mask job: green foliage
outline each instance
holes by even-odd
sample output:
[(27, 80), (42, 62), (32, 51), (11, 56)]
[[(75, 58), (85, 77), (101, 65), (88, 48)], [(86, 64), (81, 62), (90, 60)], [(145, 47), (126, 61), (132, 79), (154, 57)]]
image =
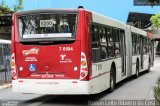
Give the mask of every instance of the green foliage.
[(160, 87), (159, 83), (157, 87), (156, 85), (153, 90), (154, 91), (154, 95), (157, 105), (158, 106), (160, 106), (157, 104), (160, 104)]
[(156, 100), (156, 106), (159, 106), (160, 104), (160, 78), (159, 76), (157, 83), (157, 85), (153, 88), (155, 100)]
[(16, 12), (20, 10), (21, 12), (23, 9), (23, 0), (16, 0), (19, 2), (15, 5), (14, 6), (14, 12)]
[(160, 14), (157, 14), (153, 15), (150, 19), (151, 22), (154, 27), (159, 28), (160, 28)]
[(17, 0), (15, 5), (13, 7), (15, 8), (13, 10), (11, 9), (12, 8), (7, 5), (6, 4), (4, 0), (2, 0), (2, 2), (0, 4), (0, 16), (2, 16), (4, 14), (8, 14), (14, 11), (15, 12), (24, 10), (23, 9), (23, 0)]
[(9, 7), (10, 6), (8, 6), (4, 3), (6, 2), (2, 0), (2, 1), (0, 5), (0, 16), (1, 16), (5, 13), (10, 13), (11, 11)]
[(155, 105), (158, 106), (160, 105), (160, 77), (158, 77), (157, 83), (155, 87), (153, 88), (154, 94), (155, 99), (157, 104)]

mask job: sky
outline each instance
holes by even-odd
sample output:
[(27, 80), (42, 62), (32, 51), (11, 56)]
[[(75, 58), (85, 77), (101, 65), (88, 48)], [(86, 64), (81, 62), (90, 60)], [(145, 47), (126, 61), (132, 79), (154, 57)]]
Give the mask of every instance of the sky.
[[(76, 8), (79, 6), (83, 6), (85, 9), (93, 11), (104, 15), (120, 21), (125, 22), (127, 21), (128, 13), (131, 12), (149, 13), (152, 14), (160, 13), (160, 6), (154, 6), (153, 8), (150, 6), (134, 6), (133, 4), (133, 0), (24, 0), (24, 7), (23, 11), (31, 10), (36, 9), (56, 8)], [(6, 4), (13, 8), (13, 6), (16, 2), (16, 0), (5, 0)], [(0, 0), (1, 3), (2, 0)]]

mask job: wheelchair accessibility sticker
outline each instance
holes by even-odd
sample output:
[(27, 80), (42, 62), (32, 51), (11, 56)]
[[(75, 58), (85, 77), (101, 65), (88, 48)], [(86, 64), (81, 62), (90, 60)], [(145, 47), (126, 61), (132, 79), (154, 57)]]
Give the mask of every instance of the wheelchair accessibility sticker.
[(36, 65), (34, 64), (29, 64), (29, 70), (31, 71), (35, 71), (36, 69)]

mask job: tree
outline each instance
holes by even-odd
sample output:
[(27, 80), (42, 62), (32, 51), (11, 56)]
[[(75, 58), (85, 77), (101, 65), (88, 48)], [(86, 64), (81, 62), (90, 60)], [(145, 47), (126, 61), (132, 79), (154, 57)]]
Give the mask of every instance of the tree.
[(1, 16), (5, 14), (9, 14), (13, 12), (22, 11), (23, 9), (23, 0), (16, 0), (16, 4), (12, 7), (14, 7), (13, 10), (7, 5), (6, 4), (4, 0), (2, 0), (2, 2), (0, 4), (0, 16)]
[(154, 27), (159, 28), (160, 28), (160, 14), (157, 14), (153, 15), (150, 19), (151, 22)]
[(14, 12), (16, 12), (20, 10), (21, 12), (23, 9), (23, 0), (18, 0), (18, 2), (15, 6), (14, 4)]
[[(157, 14), (153, 15), (150, 19), (151, 22), (154, 27), (159, 28), (160, 28), (160, 14)], [(156, 4), (160, 3), (160, 0), (148, 0), (148, 1), (151, 5), (152, 6), (156, 5)]]

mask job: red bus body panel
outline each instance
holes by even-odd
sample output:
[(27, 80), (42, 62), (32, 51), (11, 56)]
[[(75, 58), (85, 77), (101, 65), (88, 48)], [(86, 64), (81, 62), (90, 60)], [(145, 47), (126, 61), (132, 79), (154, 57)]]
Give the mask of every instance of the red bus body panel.
[[(80, 41), (77, 41), (72, 44), (57, 45), (47, 46), (37, 46), (35, 47), (31, 46), (27, 46), (18, 44), (16, 47), (16, 59), (17, 67), (23, 67), (23, 69), (22, 71), (18, 69), (19, 78), (73, 78), (71, 79), (79, 78), (79, 74), (80, 64), (79, 65), (80, 59)], [(32, 71), (29, 66), (31, 64), (35, 64), (35, 71)], [(74, 71), (74, 67), (76, 67), (79, 69), (75, 71)], [(25, 52), (31, 52), (26, 55), (25, 56)], [(67, 51), (65, 50), (70, 50), (71, 47), (73, 51)], [(46, 75), (44, 74), (48, 74), (48, 76)], [(33, 48), (33, 52), (32, 50)]]

